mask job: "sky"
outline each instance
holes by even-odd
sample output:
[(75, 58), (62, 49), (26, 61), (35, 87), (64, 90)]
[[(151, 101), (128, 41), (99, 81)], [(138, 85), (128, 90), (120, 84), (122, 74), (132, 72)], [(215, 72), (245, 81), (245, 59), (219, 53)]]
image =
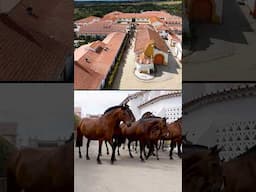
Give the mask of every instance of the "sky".
[(82, 116), (84, 116), (87, 114), (101, 114), (109, 107), (113, 106), (118, 105), (129, 95), (137, 92), (139, 91), (106, 91), (100, 90), (102, 91), (75, 91), (74, 96), (74, 106), (77, 107), (81, 107), (82, 109)]
[(72, 84), (41, 84), (37, 83), (35, 84), (0, 84), (0, 91), (1, 95), (0, 106), (0, 122), (12, 122), (18, 124), (18, 140), (21, 139), (25, 142), (30, 137), (38, 137), (39, 139), (52, 140), (65, 137), (68, 138), (73, 130), (73, 88)]

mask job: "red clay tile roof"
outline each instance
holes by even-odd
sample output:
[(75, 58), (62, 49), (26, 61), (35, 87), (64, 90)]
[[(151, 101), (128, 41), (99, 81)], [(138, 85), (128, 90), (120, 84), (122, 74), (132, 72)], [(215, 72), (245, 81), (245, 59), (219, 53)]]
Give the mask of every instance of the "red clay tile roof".
[(78, 20), (77, 20), (73, 23), (78, 24), (87, 24), (91, 23), (95, 21), (96, 22), (100, 20), (101, 18), (100, 17), (90, 16), (89, 17)]
[(113, 32), (125, 32), (127, 26), (122, 24), (118, 24), (110, 22), (102, 21), (101, 21), (87, 25), (83, 26), (82, 25), (78, 33), (78, 35), (87, 34), (100, 34), (105, 35), (109, 34)]
[[(55, 40), (60, 42), (69, 48), (71, 53), (73, 50), (73, 14), (74, 8), (73, 1), (69, 0), (35, 0), (37, 1), (29, 0), (21, 0), (17, 5), (8, 15), (25, 29), (29, 31), (29, 30), (33, 30), (40, 33), (44, 34), (49, 37)], [(32, 7), (33, 16), (29, 15), (26, 10), (28, 7)]]
[(149, 27), (147, 27), (143, 29), (137, 31), (136, 36), (135, 46), (134, 51), (137, 52), (143, 52), (145, 47), (148, 43), (149, 41), (153, 41), (154, 43), (155, 48), (156, 48), (162, 51), (167, 53), (168, 52), (168, 48), (165, 42), (164, 41), (157, 32)]
[[(75, 79), (74, 81), (76, 89), (96, 89), (100, 88), (101, 82), (104, 80), (110, 69), (122, 44), (126, 34), (121, 32), (115, 32), (108, 35), (101, 43), (97, 41), (89, 45), (82, 46), (75, 50)], [(91, 48), (99, 46), (104, 46), (100, 52), (97, 52)], [(78, 52), (84, 52), (83, 56)], [(80, 69), (87, 69), (83, 70)]]
[(101, 81), (104, 77), (100, 74), (90, 69), (90, 67), (86, 65), (82, 65), (78, 63), (80, 62), (75, 62), (74, 73), (75, 73), (74, 86), (75, 89), (99, 89), (101, 84)]
[(160, 20), (161, 19), (155, 16), (151, 16), (149, 19), (151, 23), (159, 22), (163, 22)]
[(150, 17), (167, 18), (171, 18), (171, 15), (168, 13), (164, 11), (147, 11), (140, 13), (124, 13), (116, 11), (107, 14), (102, 18), (105, 20), (114, 20), (122, 18), (147, 18), (149, 19)]
[(65, 57), (67, 54), (67, 49), (60, 43), (38, 32), (32, 30), (28, 31), (14, 21), (10, 19), (7, 15), (0, 15), (0, 53), (0, 81), (48, 81), (50, 80), (55, 81), (60, 75), (64, 68), (65, 61)]
[[(22, 0), (7, 14), (0, 14), (0, 81), (56, 81), (64, 70), (65, 64), (65, 60), (69, 54), (71, 57), (73, 50), (73, 30), (72, 26), (73, 14), (73, 2), (66, 0), (39, 0), (35, 1), (29, 0)], [(32, 8), (32, 12), (28, 12), (28, 8)]]

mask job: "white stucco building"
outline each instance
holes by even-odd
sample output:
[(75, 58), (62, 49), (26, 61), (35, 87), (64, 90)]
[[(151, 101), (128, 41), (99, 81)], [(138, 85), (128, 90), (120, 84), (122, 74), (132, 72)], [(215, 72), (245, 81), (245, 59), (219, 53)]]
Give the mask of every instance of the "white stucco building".
[(168, 122), (172, 122), (176, 120), (182, 116), (182, 100), (181, 93), (180, 89), (175, 91), (142, 91), (128, 96), (123, 102), (128, 104), (133, 112), (136, 118), (136, 120), (140, 119), (142, 115), (146, 112), (152, 112), (154, 115), (162, 117), (166, 117)]
[(238, 155), (244, 152), (249, 148), (256, 144), (256, 120), (255, 116), (256, 104), (256, 85), (224, 84), (185, 84), (183, 87), (184, 94), (183, 101), (183, 134), (187, 134), (187, 138), (194, 143), (209, 146), (217, 145), (224, 148), (223, 149), (220, 154), (221, 157), (227, 159), (233, 158)]

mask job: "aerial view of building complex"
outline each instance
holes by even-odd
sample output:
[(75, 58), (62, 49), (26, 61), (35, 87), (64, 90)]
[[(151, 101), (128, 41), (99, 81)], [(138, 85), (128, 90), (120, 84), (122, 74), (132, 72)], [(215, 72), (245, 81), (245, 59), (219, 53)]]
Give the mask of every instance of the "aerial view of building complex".
[(101, 17), (92, 15), (85, 18), (82, 18), (74, 21), (74, 29), (75, 37), (74, 44), (75, 48), (74, 55), (75, 64), (74, 68), (75, 74), (74, 83), (76, 89), (134, 89), (163, 88), (168, 89), (172, 88), (177, 89), (181, 88), (181, 69), (182, 49), (181, 45), (182, 41), (181, 35), (182, 19), (179, 15), (173, 15), (164, 10), (154, 11), (145, 11), (141, 10), (138, 12), (132, 12), (112, 11), (105, 14)]

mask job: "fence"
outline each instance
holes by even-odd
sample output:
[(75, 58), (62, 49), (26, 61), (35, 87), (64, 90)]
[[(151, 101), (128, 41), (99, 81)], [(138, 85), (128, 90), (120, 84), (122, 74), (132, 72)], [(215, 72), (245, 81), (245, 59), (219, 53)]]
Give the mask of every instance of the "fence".
[(0, 192), (7, 192), (7, 179), (4, 177), (0, 177)]

